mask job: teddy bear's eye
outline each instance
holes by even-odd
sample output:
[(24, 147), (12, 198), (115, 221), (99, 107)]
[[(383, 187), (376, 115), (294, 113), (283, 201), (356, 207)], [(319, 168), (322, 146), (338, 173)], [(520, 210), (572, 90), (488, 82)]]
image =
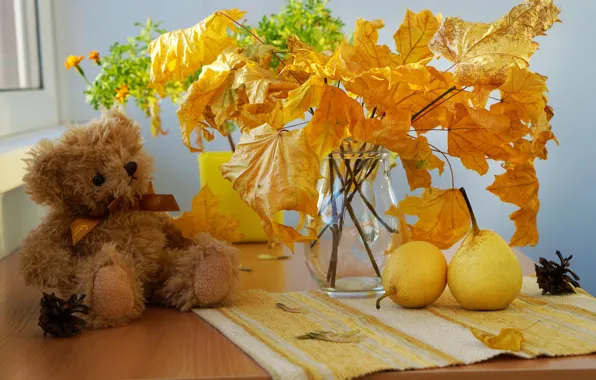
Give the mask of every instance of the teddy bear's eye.
[(105, 179), (102, 174), (98, 173), (93, 177), (92, 181), (95, 186), (101, 186), (105, 181)]

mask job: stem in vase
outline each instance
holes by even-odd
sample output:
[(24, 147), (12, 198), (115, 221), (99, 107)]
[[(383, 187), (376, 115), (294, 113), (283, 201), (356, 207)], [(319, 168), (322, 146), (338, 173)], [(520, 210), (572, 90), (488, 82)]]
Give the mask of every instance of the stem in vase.
[(376, 275), (381, 278), (381, 274), (371, 249), (367, 241), (363, 230), (355, 215), (352, 207), (350, 203), (347, 203), (346, 207), (351, 218), (355, 225), (362, 240)]
[(327, 276), (327, 282), (330, 282), (331, 287), (335, 287), (335, 282), (337, 263), (337, 256), (339, 245), (340, 231), (338, 230), (337, 223), (338, 218), (337, 209), (335, 198), (334, 186), (335, 182), (335, 170), (333, 164), (333, 158), (331, 154), (329, 154), (329, 169), (331, 197), (332, 217), (331, 229), (332, 235), (332, 251), (329, 264)]

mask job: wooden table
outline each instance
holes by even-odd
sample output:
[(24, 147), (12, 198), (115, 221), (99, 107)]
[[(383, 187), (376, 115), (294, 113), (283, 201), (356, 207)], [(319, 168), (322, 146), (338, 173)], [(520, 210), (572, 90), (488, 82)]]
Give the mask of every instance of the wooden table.
[[(268, 374), (250, 358), (218, 332), (193, 314), (162, 308), (149, 308), (141, 319), (125, 327), (94, 331), (86, 331), (78, 337), (67, 339), (43, 338), (41, 329), (37, 326), (40, 292), (26, 287), (18, 273), (18, 254), (13, 254), (0, 262), (0, 380), (29, 379), (35, 380), (52, 379), (212, 379), (230, 378), (237, 379), (269, 379)], [(596, 379), (596, 355), (554, 359), (524, 360), (511, 357), (501, 357), (480, 364), (442, 369), (383, 373), (368, 377), (372, 379), (434, 379), (438, 380), (497, 379)], [(259, 288), (271, 291), (314, 289), (314, 285), (303, 263), (302, 255), (298, 254), (289, 260), (279, 261), (266, 261), (255, 259), (258, 253), (269, 253), (264, 245), (240, 245), (242, 250), (241, 263), (254, 271), (240, 273), (243, 288)], [(519, 256), (526, 274), (533, 272), (532, 263), (527, 257)], [(277, 255), (285, 253), (281, 247), (270, 253)]]

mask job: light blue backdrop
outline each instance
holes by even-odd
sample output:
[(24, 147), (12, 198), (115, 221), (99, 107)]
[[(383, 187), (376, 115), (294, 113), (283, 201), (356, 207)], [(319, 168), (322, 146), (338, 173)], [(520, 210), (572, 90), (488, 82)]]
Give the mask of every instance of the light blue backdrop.
[[(545, 38), (539, 38), (540, 48), (532, 59), (531, 68), (548, 77), (549, 99), (556, 112), (552, 122), (561, 146), (549, 145), (549, 160), (537, 163), (542, 207), (539, 214), (540, 242), (538, 246), (521, 250), (535, 260), (540, 256), (554, 257), (555, 249), (575, 256), (573, 264), (582, 279), (583, 287), (596, 294), (596, 254), (594, 246), (596, 231), (596, 204), (593, 198), (596, 181), (595, 149), (596, 131), (593, 120), (596, 83), (594, 72), (596, 24), (593, 19), (596, 8), (596, 0), (558, 0), (563, 24), (556, 24)], [(248, 20), (254, 23), (264, 15), (278, 10), (282, 0), (205, 0), (166, 1), (162, 0), (55, 0), (57, 58), (61, 61), (69, 54), (86, 55), (90, 49), (106, 53), (109, 45), (136, 33), (133, 23), (149, 16), (156, 20), (163, 20), (165, 28), (170, 30), (191, 26), (218, 9), (235, 7), (248, 10)], [(406, 7), (416, 11), (427, 8), (447, 16), (459, 16), (464, 19), (488, 22), (501, 16), (519, 2), (512, 0), (412, 0), (392, 1), (332, 0), (330, 4), (334, 14), (342, 18), (351, 31), (357, 18), (384, 19), (387, 27), (380, 32), (380, 42), (393, 47), (392, 35), (402, 20)], [(192, 196), (199, 190), (196, 156), (187, 152), (180, 141), (174, 106), (165, 103), (163, 111), (164, 126), (171, 131), (168, 136), (152, 139), (149, 132), (148, 121), (133, 105), (128, 108), (131, 114), (143, 123), (147, 149), (156, 157), (156, 186), (159, 190), (175, 193), (183, 208), (190, 208)], [(465, 186), (475, 207), (480, 225), (496, 231), (508, 240), (515, 229), (508, 216), (516, 207), (503, 203), (485, 189), (502, 170), (496, 165), (483, 178), (455, 164), (457, 185)], [(74, 71), (65, 72), (59, 62), (59, 79), (62, 103), (61, 108), (64, 120), (85, 120), (97, 114), (85, 104), (83, 95), (84, 83)], [(396, 169), (393, 180), (397, 194), (402, 195), (407, 191), (403, 175)], [(221, 136), (208, 145), (208, 150), (226, 150), (227, 142)], [(434, 182), (439, 186), (449, 186), (449, 180), (446, 176)], [(444, 135), (435, 134), (433, 141), (441, 146)]]

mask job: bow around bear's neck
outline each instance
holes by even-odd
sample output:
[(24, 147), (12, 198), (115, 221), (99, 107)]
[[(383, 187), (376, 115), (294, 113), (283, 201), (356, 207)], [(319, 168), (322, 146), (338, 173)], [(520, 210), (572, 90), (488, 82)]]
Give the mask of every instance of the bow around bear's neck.
[[(137, 196), (133, 205), (126, 210), (158, 211), (156, 212), (175, 211), (180, 211), (179, 207), (173, 195), (169, 194), (155, 194), (152, 183), (149, 184), (149, 193)], [(104, 215), (98, 216), (78, 218), (71, 223), (70, 227), (72, 238), (72, 244), (75, 245), (89, 233), (94, 228), (111, 214), (117, 212), (122, 206), (124, 200), (121, 195), (108, 205), (107, 211)]]

